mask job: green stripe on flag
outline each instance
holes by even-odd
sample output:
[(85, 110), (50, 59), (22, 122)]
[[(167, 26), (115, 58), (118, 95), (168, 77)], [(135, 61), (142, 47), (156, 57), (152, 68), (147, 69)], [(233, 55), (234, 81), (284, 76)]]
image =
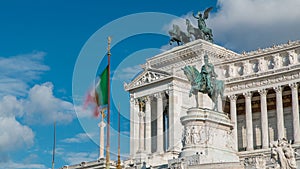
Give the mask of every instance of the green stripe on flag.
[(99, 96), (95, 98), (98, 98), (97, 101), (98, 106), (103, 106), (107, 104), (108, 104), (108, 67), (106, 67), (104, 71), (101, 74), (99, 78), (99, 82), (97, 83), (96, 90), (96, 95)]

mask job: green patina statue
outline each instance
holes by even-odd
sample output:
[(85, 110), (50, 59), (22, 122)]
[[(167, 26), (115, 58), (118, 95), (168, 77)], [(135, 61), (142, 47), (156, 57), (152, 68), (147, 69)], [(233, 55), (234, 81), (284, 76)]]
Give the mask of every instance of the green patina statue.
[(190, 97), (194, 94), (196, 99), (197, 104), (198, 103), (198, 99), (197, 95), (199, 91), (200, 92), (208, 95), (212, 100), (215, 104), (213, 110), (217, 110), (218, 101), (218, 97), (220, 94), (221, 98), (223, 97), (224, 89), (224, 82), (220, 80), (217, 80), (217, 75), (215, 72), (213, 64), (209, 63), (207, 54), (204, 57), (204, 64), (201, 69), (201, 73), (194, 67), (196, 66), (190, 66), (188, 65), (183, 68), (184, 73), (187, 77), (191, 84)]
[(173, 24), (173, 29), (168, 32), (171, 37), (170, 41), (169, 42), (171, 46), (172, 44), (172, 42), (177, 42), (178, 47), (181, 44), (188, 43), (190, 40), (190, 38), (185, 32), (181, 31), (179, 26), (175, 24)]
[(172, 26), (172, 30), (171, 30), (168, 32), (171, 37), (170, 41), (170, 45), (172, 45), (172, 42), (177, 42), (177, 45), (181, 45), (197, 39), (202, 39), (210, 42), (213, 43), (213, 37), (212, 30), (209, 28), (207, 26), (205, 20), (208, 18), (209, 12), (214, 8), (210, 7), (205, 10), (203, 16), (202, 13), (199, 11), (196, 17), (194, 13), (193, 12), (193, 17), (197, 19), (198, 21), (198, 28), (196, 28), (192, 25), (190, 20), (188, 19), (186, 19), (186, 28), (187, 34), (181, 30), (180, 29), (178, 25), (174, 24)]
[(207, 40), (211, 42), (213, 42), (213, 37), (212, 30), (206, 26), (206, 22), (205, 21), (208, 17), (209, 16), (209, 12), (214, 8), (212, 7), (205, 9), (203, 16), (202, 14), (199, 10), (197, 15), (196, 17), (194, 13), (193, 12), (193, 17), (197, 19), (198, 21), (198, 28), (202, 31), (205, 36), (205, 40)]

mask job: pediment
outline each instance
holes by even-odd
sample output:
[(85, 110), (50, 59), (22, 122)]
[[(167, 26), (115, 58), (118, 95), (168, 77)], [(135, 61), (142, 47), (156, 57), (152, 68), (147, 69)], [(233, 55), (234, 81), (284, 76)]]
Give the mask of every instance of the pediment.
[(159, 70), (150, 68), (151, 69), (143, 69), (145, 70), (128, 84), (126, 82), (124, 85), (125, 90), (130, 90), (130, 89), (145, 85), (156, 82), (156, 81), (160, 81), (160, 80), (165, 78), (169, 76), (170, 76), (170, 74), (164, 71)]

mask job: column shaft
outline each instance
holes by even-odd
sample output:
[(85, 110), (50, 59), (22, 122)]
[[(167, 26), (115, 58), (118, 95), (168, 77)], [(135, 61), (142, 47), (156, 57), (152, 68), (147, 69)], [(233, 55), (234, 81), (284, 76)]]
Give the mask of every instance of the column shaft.
[(268, 122), (267, 105), (267, 90), (263, 89), (264, 90), (259, 90), (261, 103), (261, 121), (262, 137), (262, 148), (265, 149), (269, 147), (269, 139), (268, 126)]
[(133, 98), (131, 98), (130, 103), (130, 155), (133, 159), (135, 153), (136, 153), (137, 150), (135, 148), (135, 136), (136, 138), (135, 129), (135, 102)]
[(235, 95), (231, 95), (230, 97), (229, 95), (230, 103), (230, 114), (231, 120), (234, 124), (233, 129), (234, 147), (235, 150), (238, 151), (238, 140), (237, 125), (237, 111), (236, 106), (237, 96)]
[(145, 145), (146, 153), (150, 154), (151, 152), (151, 98), (149, 97), (147, 97), (146, 100), (145, 117), (145, 130), (146, 128), (145, 133), (146, 131), (145, 136)]
[(175, 135), (174, 126), (174, 121), (175, 123), (174, 115), (175, 111), (174, 113), (174, 90), (169, 90), (169, 98), (168, 102), (169, 104), (168, 121), (169, 121), (168, 126), (168, 151), (173, 151), (174, 147), (174, 133)]
[(144, 152), (145, 148), (144, 147), (144, 136), (145, 138), (144, 131), (144, 124), (145, 126), (144, 121), (144, 119), (145, 113), (141, 111), (139, 113), (139, 148), (138, 152)]
[(104, 158), (104, 129), (106, 125), (103, 120), (102, 118), (102, 120), (98, 125), (100, 128), (100, 144), (99, 148), (100, 146), (99, 151), (99, 159), (102, 158)]
[(163, 140), (163, 101), (161, 93), (157, 93), (156, 95), (157, 101), (157, 147), (156, 152), (160, 153), (164, 151), (163, 146), (164, 141)]
[(290, 84), (290, 85), (292, 92), (292, 106), (293, 122), (293, 130), (294, 142), (295, 144), (299, 144), (300, 142), (300, 135), (299, 118), (299, 109), (298, 88), (298, 84), (296, 83), (292, 83), (294, 84)]
[(251, 99), (252, 95), (251, 92), (246, 92), (248, 93), (244, 93), (245, 98), (246, 102), (245, 105), (246, 103), (246, 126), (247, 142), (247, 151), (253, 150), (253, 131), (252, 116), (252, 112)]
[(284, 117), (283, 110), (282, 93), (282, 87), (280, 86), (276, 87), (274, 87), (274, 88), (276, 92), (276, 106), (277, 122), (277, 126), (278, 138), (276, 139), (280, 139), (285, 138), (284, 129)]

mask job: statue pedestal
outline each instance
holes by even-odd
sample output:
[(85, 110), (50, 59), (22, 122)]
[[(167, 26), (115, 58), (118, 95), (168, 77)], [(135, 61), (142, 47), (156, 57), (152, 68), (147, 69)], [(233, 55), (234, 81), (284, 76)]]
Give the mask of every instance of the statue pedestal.
[(210, 98), (207, 94), (205, 94), (198, 92), (197, 96), (195, 97), (198, 97), (198, 102), (196, 107), (198, 108), (207, 109), (213, 109), (214, 104)]
[(180, 118), (182, 124), (184, 128), (182, 139), (183, 148), (181, 153), (178, 159), (174, 159), (169, 161), (169, 167), (174, 168), (176, 166), (182, 166), (185, 168), (218, 168), (222, 169), (227, 168), (232, 168), (237, 169), (244, 168), (240, 165), (239, 158), (237, 153), (234, 149), (234, 139), (232, 133), (233, 124), (227, 115), (207, 108), (209, 104), (205, 104), (211, 99), (200, 99), (206, 97), (202, 94), (198, 101), (199, 102), (198, 106), (204, 106), (200, 108), (192, 108), (188, 109), (187, 113), (188, 114)]
[(237, 155), (233, 148), (234, 142), (231, 132), (233, 126), (230, 119), (225, 114), (210, 110), (206, 109), (198, 108), (191, 108), (187, 111), (187, 115), (181, 118), (181, 122), (184, 127), (184, 132), (182, 140), (183, 146), (182, 152), (179, 157), (185, 157), (200, 154), (201, 163), (208, 163), (231, 162), (238, 162), (239, 160)]

